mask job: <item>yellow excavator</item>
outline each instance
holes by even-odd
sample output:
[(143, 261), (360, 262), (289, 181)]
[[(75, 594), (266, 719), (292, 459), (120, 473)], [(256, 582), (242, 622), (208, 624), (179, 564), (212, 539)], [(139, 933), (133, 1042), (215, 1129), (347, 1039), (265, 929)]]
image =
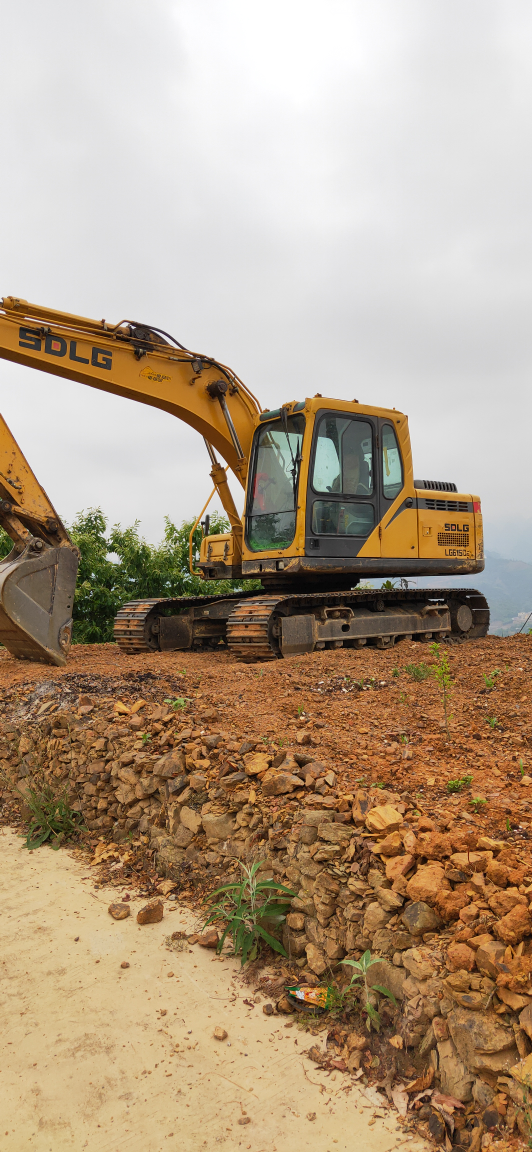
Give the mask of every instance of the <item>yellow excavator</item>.
[[(407, 417), (399, 411), (321, 396), (291, 401), (274, 410), (265, 410), (232, 370), (207, 355), (193, 353), (164, 331), (129, 319), (112, 324), (48, 309), (9, 295), (0, 301), (0, 357), (166, 410), (202, 434), (210, 460), (212, 480), (232, 529), (228, 534), (209, 535), (207, 519), (198, 565), (205, 580), (259, 578), (262, 590), (169, 599), (148, 599), (125, 604), (116, 617), (114, 634), (119, 647), (128, 653), (224, 645), (246, 662), (298, 655), (318, 649), (365, 646), (389, 647), (401, 639), (475, 638), (487, 634), (489, 609), (482, 594), (470, 588), (422, 589), (408, 586), (409, 577), (476, 574), (485, 568), (480, 497), (457, 492), (455, 483), (414, 479)], [(15, 544), (0, 566), (0, 640), (14, 656), (64, 665), (69, 650), (78, 555), (67, 531), (30, 468), (6, 424), (0, 422), (0, 522)], [(245, 490), (244, 516), (239, 517), (227, 480), (228, 467)], [(367, 587), (369, 578), (383, 578), (385, 588)]]

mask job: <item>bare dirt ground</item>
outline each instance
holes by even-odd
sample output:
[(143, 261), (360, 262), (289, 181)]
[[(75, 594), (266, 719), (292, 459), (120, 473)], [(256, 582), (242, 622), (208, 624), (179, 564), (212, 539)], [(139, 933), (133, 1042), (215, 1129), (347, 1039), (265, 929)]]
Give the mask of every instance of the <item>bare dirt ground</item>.
[[(106, 911), (117, 890), (92, 889), (93, 876), (64, 850), (27, 852), (14, 832), (4, 827), (0, 835), (0, 899), (2, 914), (0, 1145), (2, 1152), (62, 1152), (66, 1150), (97, 1152), (164, 1152), (173, 1148), (197, 1152), (214, 1147), (250, 1149), (254, 1152), (288, 1152), (303, 1144), (309, 1152), (342, 1152), (361, 1144), (367, 1152), (386, 1152), (407, 1140), (408, 1148), (423, 1149), (423, 1142), (396, 1128), (395, 1114), (373, 1120), (374, 1108), (345, 1074), (324, 1072), (300, 1055), (310, 1040), (290, 1018), (264, 1015), (248, 986), (241, 984), (239, 964), (199, 947), (170, 952), (164, 941), (174, 930), (194, 928), (194, 913), (179, 906), (159, 924), (138, 927), (134, 914), (144, 901), (132, 899), (132, 917), (115, 923)], [(222, 1043), (212, 1037), (216, 1025), (228, 1030)]]

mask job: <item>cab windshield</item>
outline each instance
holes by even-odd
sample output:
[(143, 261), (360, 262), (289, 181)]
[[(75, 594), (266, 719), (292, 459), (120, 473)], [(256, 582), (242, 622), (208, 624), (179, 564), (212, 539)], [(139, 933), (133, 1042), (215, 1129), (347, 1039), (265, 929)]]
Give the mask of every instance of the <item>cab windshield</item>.
[(298, 480), (305, 423), (303, 415), (294, 415), (266, 423), (255, 432), (252, 471), (249, 488), (247, 523), (247, 544), (252, 551), (262, 551), (287, 548), (292, 542), (295, 534)]

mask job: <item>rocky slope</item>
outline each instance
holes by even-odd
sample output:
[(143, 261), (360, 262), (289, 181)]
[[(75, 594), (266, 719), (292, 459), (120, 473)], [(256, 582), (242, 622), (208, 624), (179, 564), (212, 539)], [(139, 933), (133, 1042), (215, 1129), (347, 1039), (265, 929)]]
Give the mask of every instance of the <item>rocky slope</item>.
[[(453, 677), (450, 739), (446, 739), (439, 688), (431, 676), (419, 680), (431, 658), (425, 645), (402, 645), (391, 651), (325, 652), (291, 661), (243, 668), (224, 653), (170, 654), (124, 658), (111, 646), (75, 649), (67, 671), (0, 660), (1, 743), (4, 819), (12, 819), (16, 797), (40, 780), (67, 790), (72, 805), (82, 813), (101, 876), (154, 893), (163, 875), (181, 898), (214, 888), (241, 861), (260, 860), (262, 873), (278, 878), (295, 892), (283, 935), (291, 974), (309, 982), (346, 982), (341, 960), (369, 951), (381, 961), (371, 969), (372, 982), (386, 987), (397, 998), (398, 1010), (381, 1001), (387, 1037), (377, 1059), (389, 1088), (398, 1076), (401, 1093), (415, 1092), (415, 1108), (437, 1138), (475, 1151), (490, 1130), (528, 1131), (524, 1085), (532, 1081), (532, 875), (530, 864), (530, 638), (486, 640), (447, 648)], [(364, 1068), (364, 1047), (349, 1045), (352, 1028), (331, 1030), (330, 1046), (338, 1066), (358, 1075)]]

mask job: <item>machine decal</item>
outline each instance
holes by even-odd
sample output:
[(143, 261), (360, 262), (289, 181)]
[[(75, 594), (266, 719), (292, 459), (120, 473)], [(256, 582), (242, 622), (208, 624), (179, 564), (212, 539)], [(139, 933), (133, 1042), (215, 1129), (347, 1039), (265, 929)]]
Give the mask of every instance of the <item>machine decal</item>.
[(71, 361), (87, 364), (106, 370), (112, 370), (112, 352), (97, 346), (91, 346), (90, 360), (77, 354), (77, 340), (70, 340), (69, 345), (63, 337), (55, 335), (49, 331), (40, 330), (21, 326), (19, 330), (19, 346), (39, 352), (43, 351), (42, 344), (44, 338), (44, 354), (60, 358), (67, 356), (67, 349)]
[(151, 380), (153, 382), (160, 383), (171, 380), (170, 376), (155, 371), (150, 367), (145, 367), (140, 373), (141, 377)]

